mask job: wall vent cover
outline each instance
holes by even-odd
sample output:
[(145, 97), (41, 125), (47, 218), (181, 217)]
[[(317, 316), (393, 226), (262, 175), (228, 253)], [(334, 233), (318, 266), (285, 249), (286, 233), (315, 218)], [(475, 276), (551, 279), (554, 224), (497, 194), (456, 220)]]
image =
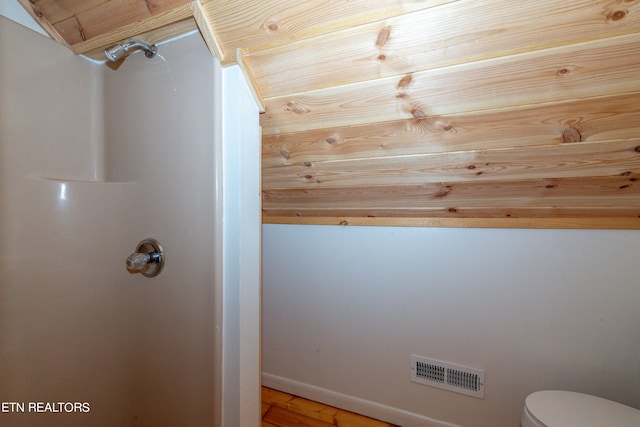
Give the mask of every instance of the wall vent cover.
[(411, 381), (479, 398), (484, 399), (484, 371), (479, 369), (462, 366), (451, 363), (419, 356), (415, 355), (411, 355)]

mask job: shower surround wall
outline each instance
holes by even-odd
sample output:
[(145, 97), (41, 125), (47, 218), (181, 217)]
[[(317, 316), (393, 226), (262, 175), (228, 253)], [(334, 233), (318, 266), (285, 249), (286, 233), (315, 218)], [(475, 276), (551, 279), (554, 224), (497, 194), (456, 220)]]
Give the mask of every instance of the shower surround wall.
[[(116, 72), (72, 55), (69, 50), (0, 16), (0, 252), (0, 403), (0, 425), (23, 426), (150, 425), (213, 425), (216, 378), (213, 360), (220, 360), (220, 292), (213, 284), (219, 271), (214, 270), (216, 199), (219, 190), (214, 159), (215, 78), (221, 71), (197, 34), (162, 46), (159, 56), (150, 60), (139, 54), (131, 55)], [(166, 250), (166, 269), (153, 280), (126, 272), (124, 260), (146, 236), (158, 239)], [(33, 402), (80, 402), (71, 414), (57, 407), (28, 407)]]

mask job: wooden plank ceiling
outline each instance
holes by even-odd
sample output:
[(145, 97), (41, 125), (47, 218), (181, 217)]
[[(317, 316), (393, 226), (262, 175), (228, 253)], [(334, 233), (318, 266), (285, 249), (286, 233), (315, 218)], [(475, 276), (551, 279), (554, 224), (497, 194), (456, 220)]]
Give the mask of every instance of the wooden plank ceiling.
[(640, 58), (640, 0), (559, 0), (521, 1), (499, 0), (309, 0), (19, 0), (54, 38), (78, 53), (102, 59), (102, 48), (132, 37), (153, 43), (198, 27), (213, 54), (224, 64), (240, 63), (263, 107), (263, 206), (265, 222), (498, 227), (640, 228)]

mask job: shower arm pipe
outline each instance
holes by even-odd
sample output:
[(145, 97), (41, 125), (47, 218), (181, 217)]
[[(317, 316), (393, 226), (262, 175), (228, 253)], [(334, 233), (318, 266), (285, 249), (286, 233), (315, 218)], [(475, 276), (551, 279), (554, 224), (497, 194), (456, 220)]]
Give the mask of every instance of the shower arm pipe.
[(123, 57), (125, 52), (131, 49), (138, 47), (142, 48), (145, 52), (145, 56), (148, 58), (151, 58), (155, 56), (157, 52), (157, 48), (156, 45), (150, 45), (146, 43), (138, 41), (132, 41), (118, 44), (104, 50), (105, 55), (107, 59), (113, 62), (117, 61)]

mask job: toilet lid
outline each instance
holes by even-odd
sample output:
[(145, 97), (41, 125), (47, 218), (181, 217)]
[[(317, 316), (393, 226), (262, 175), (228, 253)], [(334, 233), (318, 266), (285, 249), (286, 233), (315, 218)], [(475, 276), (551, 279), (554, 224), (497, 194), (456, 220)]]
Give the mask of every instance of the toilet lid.
[(533, 393), (526, 398), (525, 405), (529, 412), (544, 425), (550, 427), (636, 427), (640, 426), (640, 410), (635, 409), (609, 400), (585, 394), (565, 391), (541, 391)]

